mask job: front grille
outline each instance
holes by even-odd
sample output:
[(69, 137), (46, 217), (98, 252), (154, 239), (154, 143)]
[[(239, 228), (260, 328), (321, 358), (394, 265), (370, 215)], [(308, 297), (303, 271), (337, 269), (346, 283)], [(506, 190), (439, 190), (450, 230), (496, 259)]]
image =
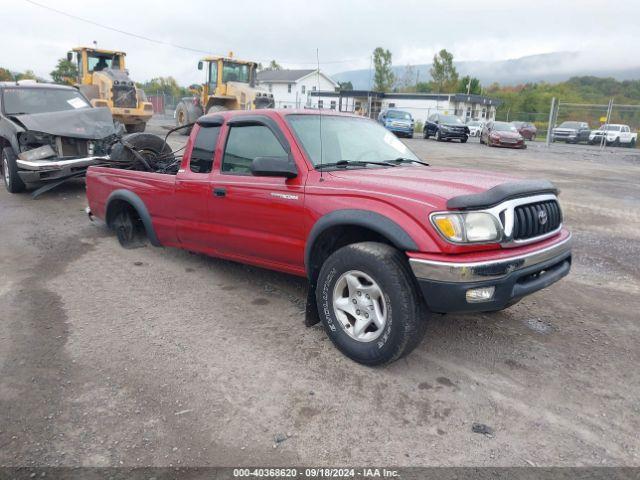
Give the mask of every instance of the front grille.
[[(515, 207), (514, 212), (514, 222), (512, 236), (514, 240), (523, 240), (537, 237), (556, 230), (562, 224), (562, 213), (558, 204), (555, 200), (541, 202), (523, 205)], [(546, 214), (546, 222), (543, 221)]]
[(136, 108), (137, 104), (136, 91), (134, 86), (120, 85), (112, 87), (113, 103), (114, 107), (123, 108)]

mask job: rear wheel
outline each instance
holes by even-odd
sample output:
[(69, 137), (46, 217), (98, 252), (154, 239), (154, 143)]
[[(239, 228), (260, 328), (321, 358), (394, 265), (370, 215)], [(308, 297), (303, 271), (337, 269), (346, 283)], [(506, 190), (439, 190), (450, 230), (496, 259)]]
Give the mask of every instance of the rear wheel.
[(18, 174), (18, 170), (16, 160), (17, 158), (14, 151), (11, 147), (4, 147), (2, 150), (1, 160), (2, 174), (6, 189), (11, 193), (18, 193), (25, 190), (26, 186)]
[(614, 141), (612, 145), (616, 147), (620, 146), (620, 139), (618, 136)]
[(631, 148), (635, 148), (636, 144), (636, 142), (635, 138), (632, 138), (630, 144), (629, 142), (629, 147)]
[(111, 226), (116, 233), (119, 242), (122, 247), (128, 249), (140, 247), (146, 245), (146, 233), (143, 222), (132, 207), (123, 207), (116, 215), (112, 221)]
[(394, 361), (409, 353), (420, 343), (426, 331), (427, 311), (416, 283), (409, 269), (405, 256), (398, 250), (388, 245), (375, 242), (363, 242), (346, 246), (333, 253), (323, 264), (318, 279), (316, 294), (319, 313), (328, 335), (336, 347), (344, 354), (355, 361), (367, 365), (380, 365)]

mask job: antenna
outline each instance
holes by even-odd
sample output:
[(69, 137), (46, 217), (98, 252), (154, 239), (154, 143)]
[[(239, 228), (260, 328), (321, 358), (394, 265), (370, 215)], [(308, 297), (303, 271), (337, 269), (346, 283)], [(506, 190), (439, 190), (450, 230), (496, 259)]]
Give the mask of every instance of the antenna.
[(320, 152), (320, 181), (324, 181), (323, 176), (323, 170), (322, 166), (323, 162), (323, 148), (322, 125), (322, 108), (320, 108), (320, 79), (319, 75), (320, 71), (319, 50), (317, 47), (316, 51), (317, 63), (317, 74), (316, 81), (317, 79), (318, 102), (319, 130)]

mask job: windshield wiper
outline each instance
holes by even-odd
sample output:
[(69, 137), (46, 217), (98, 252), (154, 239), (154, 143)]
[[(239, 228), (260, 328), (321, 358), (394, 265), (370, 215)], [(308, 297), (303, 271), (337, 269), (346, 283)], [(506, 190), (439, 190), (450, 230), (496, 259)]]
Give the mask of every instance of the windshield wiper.
[(316, 169), (333, 168), (333, 167), (342, 168), (346, 168), (350, 166), (355, 166), (378, 165), (382, 165), (394, 167), (398, 166), (397, 163), (393, 163), (385, 161), (370, 161), (348, 160), (341, 160), (337, 162), (328, 163), (324, 163), (319, 165), (316, 165)]
[(426, 162), (420, 160), (412, 159), (404, 157), (398, 157), (398, 158), (388, 161), (391, 162), (395, 162), (396, 166), (397, 164), (406, 163), (417, 163), (426, 166), (430, 166), (430, 164)]

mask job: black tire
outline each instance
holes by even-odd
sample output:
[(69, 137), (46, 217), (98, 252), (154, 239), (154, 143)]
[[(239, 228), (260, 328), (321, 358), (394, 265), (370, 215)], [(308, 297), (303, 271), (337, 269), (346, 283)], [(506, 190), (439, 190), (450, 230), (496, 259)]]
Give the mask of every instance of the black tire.
[(413, 131), (412, 133), (408, 133), (406, 136), (406, 138), (412, 139), (413, 137)]
[(120, 209), (111, 222), (111, 227), (115, 232), (119, 242), (122, 247), (127, 249), (138, 248), (144, 246), (147, 240), (146, 232), (142, 221), (133, 207), (128, 206)]
[[(420, 343), (426, 332), (428, 312), (415, 280), (410, 270), (405, 256), (398, 250), (388, 245), (375, 242), (363, 242), (346, 246), (336, 251), (324, 262), (318, 278), (316, 294), (319, 314), (328, 336), (341, 352), (356, 362), (371, 366), (380, 365), (392, 362), (408, 354)], [(347, 334), (335, 312), (333, 301), (335, 286), (343, 274), (355, 270), (364, 273), (376, 282), (382, 291), (385, 302), (387, 320), (378, 336), (370, 341), (360, 341)]]
[(23, 192), (26, 188), (26, 186), (18, 174), (18, 169), (16, 161), (17, 157), (15, 153), (11, 147), (4, 147), (2, 150), (0, 168), (6, 189), (11, 193), (18, 193)]
[(635, 148), (636, 146), (636, 140), (633, 138), (632, 138), (629, 144), (629, 148)]
[(620, 146), (620, 139), (621, 138), (617, 137), (612, 144), (613, 146), (618, 147)]
[(145, 166), (140, 164), (139, 160), (129, 148), (124, 146), (125, 143), (135, 149), (145, 160), (152, 170), (159, 168), (172, 162), (174, 158), (171, 148), (162, 138), (156, 135), (148, 133), (133, 133), (123, 136), (121, 141), (115, 144), (112, 149), (110, 155), (111, 160), (114, 161), (134, 164), (135, 168), (141, 170), (146, 170)]
[(479, 142), (480, 144), (484, 144), (485, 143), (482, 138), (482, 135), (479, 135)]
[(441, 142), (442, 140), (442, 138), (440, 130), (438, 129), (435, 136), (436, 141)]
[(466, 136), (460, 139), (461, 144), (462, 143), (466, 143), (468, 141), (468, 137)]
[(138, 123), (136, 124), (127, 124), (125, 125), (125, 129), (127, 133), (137, 133), (144, 132), (146, 128), (146, 123)]
[(425, 128), (423, 131), (423, 138), (425, 139), (429, 139), (429, 134), (427, 129)]

